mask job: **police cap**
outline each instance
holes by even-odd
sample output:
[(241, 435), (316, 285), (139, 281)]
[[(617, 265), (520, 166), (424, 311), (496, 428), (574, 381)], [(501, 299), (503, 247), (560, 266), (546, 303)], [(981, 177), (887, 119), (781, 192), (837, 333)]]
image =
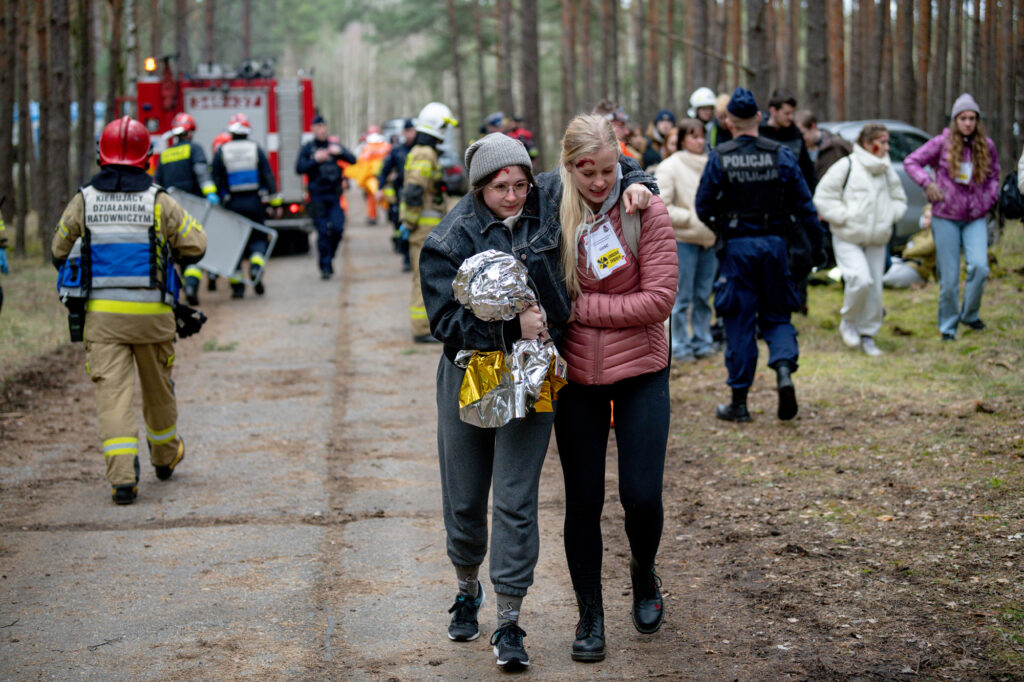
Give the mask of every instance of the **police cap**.
[(742, 87), (737, 87), (734, 91), (727, 106), (727, 111), (738, 119), (747, 119), (754, 118), (758, 113), (758, 109), (756, 101), (753, 94), (748, 90)]

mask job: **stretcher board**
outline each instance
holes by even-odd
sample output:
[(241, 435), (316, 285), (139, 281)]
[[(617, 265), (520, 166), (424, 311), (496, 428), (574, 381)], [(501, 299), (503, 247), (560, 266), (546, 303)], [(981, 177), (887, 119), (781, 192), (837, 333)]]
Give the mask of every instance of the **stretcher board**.
[[(256, 231), (266, 233), (268, 237), (268, 247), (265, 256), (269, 260), (278, 237), (277, 231), (259, 224), (220, 206), (214, 206), (205, 199), (175, 188), (169, 188), (168, 192), (203, 228), (207, 235), (207, 248), (203, 259), (197, 263), (198, 267), (210, 273), (227, 277), (233, 275), (252, 232)], [(253, 284), (260, 278), (256, 280), (246, 280), (249, 285)]]

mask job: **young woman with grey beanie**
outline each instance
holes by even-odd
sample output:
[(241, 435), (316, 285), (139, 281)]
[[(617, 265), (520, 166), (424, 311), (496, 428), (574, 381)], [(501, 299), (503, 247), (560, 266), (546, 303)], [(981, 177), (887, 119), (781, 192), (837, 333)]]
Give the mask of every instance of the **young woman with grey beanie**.
[[(985, 134), (978, 104), (970, 94), (964, 93), (953, 103), (950, 126), (904, 159), (904, 168), (912, 180), (924, 189), (928, 200), (932, 203), (932, 225), (940, 290), (938, 302), (938, 327), (943, 341), (955, 341), (958, 323), (977, 331), (983, 330), (986, 324), (978, 317), (988, 270), (986, 215), (998, 200), (1000, 167), (994, 143)], [(959, 300), (960, 254), (962, 248), (967, 271), (962, 304)], [(931, 167), (932, 176), (924, 168)]]
[[(548, 333), (557, 343), (569, 320), (571, 305), (560, 270), (557, 173), (532, 174), (532, 160), (522, 143), (502, 133), (488, 134), (466, 150), (465, 160), (472, 189), (427, 237), (420, 258), (420, 281), (432, 334), (445, 345), (436, 376), (437, 432), (447, 553), (454, 566), (458, 585), (447, 636), (453, 641), (473, 641), (480, 635), (477, 614), (486, 596), (477, 574), (488, 548), (488, 491), (493, 489), (490, 576), (497, 604), (497, 626), (490, 639), (500, 668), (515, 669), (530, 666), (519, 621), (522, 602), (532, 581), (539, 550), (537, 512), (540, 476), (553, 425), (554, 412), (532, 412), (499, 428), (482, 428), (460, 421), (459, 392), (465, 371), (454, 363), (458, 350), (507, 350), (519, 339), (534, 339)], [(540, 305), (532, 307), (510, 321), (484, 322), (455, 300), (452, 284), (460, 265), (468, 258), (491, 248), (508, 253), (525, 265)], [(627, 190), (635, 199), (651, 193), (639, 186)]]

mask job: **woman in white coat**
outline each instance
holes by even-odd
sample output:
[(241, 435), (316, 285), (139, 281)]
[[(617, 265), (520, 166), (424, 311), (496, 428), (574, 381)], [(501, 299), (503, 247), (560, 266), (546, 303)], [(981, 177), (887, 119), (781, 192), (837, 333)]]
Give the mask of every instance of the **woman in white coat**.
[(655, 176), (675, 232), (679, 269), (676, 300), (671, 315), (671, 352), (675, 362), (687, 362), (714, 354), (716, 349), (711, 332), (711, 310), (710, 299), (717, 262), (714, 249), (715, 235), (697, 216), (694, 203), (697, 189), (706, 163), (704, 123), (696, 119), (684, 119), (667, 140), (666, 146), (675, 146), (677, 150), (657, 165)]
[(833, 164), (818, 183), (813, 200), (823, 220), (828, 222), (833, 238), (833, 249), (845, 283), (844, 298), (839, 329), (843, 340), (850, 347), (860, 347), (869, 357), (882, 354), (873, 340), (883, 323), (882, 280), (885, 268), (886, 248), (895, 224), (907, 209), (906, 195), (889, 158), (889, 132), (883, 124), (869, 123), (861, 130), (852, 154)]

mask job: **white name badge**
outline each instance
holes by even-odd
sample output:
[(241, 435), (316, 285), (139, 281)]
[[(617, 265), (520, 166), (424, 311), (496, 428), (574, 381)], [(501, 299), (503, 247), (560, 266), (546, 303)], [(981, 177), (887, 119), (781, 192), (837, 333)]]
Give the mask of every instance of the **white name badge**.
[(625, 251), (610, 223), (606, 219), (584, 237), (584, 245), (590, 269), (600, 281), (620, 268), (630, 264)]
[(955, 177), (955, 182), (962, 184), (968, 184), (970, 183), (973, 171), (973, 163), (969, 161), (960, 162), (959, 170)]

